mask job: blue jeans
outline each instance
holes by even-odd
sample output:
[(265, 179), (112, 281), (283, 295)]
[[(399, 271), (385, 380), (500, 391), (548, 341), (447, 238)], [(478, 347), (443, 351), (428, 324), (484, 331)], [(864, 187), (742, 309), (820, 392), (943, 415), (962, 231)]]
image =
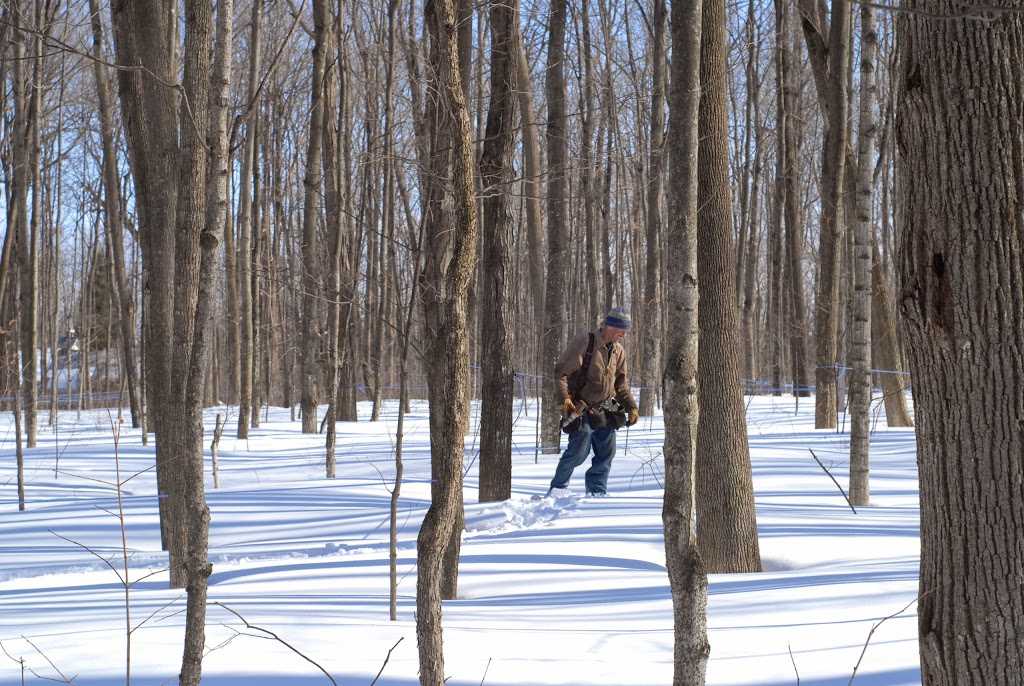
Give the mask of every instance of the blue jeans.
[(569, 435), (568, 445), (561, 457), (550, 485), (551, 488), (567, 488), (574, 469), (584, 463), (593, 448), (594, 455), (591, 467), (585, 472), (585, 486), (588, 493), (606, 493), (608, 476), (616, 448), (615, 429), (611, 423), (600, 429), (595, 430), (590, 427), (589, 416), (585, 415), (579, 429), (574, 433)]

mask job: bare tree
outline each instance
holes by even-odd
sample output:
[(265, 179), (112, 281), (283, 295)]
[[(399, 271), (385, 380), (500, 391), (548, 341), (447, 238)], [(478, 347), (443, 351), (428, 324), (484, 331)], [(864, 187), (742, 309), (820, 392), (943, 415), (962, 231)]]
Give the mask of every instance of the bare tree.
[(794, 396), (800, 397), (809, 395), (807, 369), (807, 331), (803, 282), (803, 230), (799, 209), (801, 202), (800, 192), (799, 145), (796, 122), (797, 115), (796, 108), (796, 78), (793, 67), (793, 40), (790, 27), (790, 12), (787, 0), (776, 0), (776, 19), (778, 27), (778, 87), (780, 91), (780, 103), (782, 148), (781, 173), (784, 180), (783, 213), (785, 228), (785, 295), (789, 304), (786, 316), (790, 341), (792, 375)]
[(732, 206), (729, 181), (726, 83), (725, 0), (705, 0), (702, 15), (699, 123), (697, 246), (698, 277), (701, 284), (699, 315), (699, 364), (697, 372), (701, 410), (697, 433), (696, 495), (699, 521), (697, 543), (708, 572), (761, 572), (748, 439), (740, 371), (741, 352), (734, 266), (736, 259), (732, 238)]
[[(255, 116), (250, 116), (244, 126), (242, 149), (242, 163), (239, 176), (237, 225), (238, 229), (237, 285), (239, 302), (239, 406), (236, 436), (240, 439), (248, 438), (251, 419), (251, 411), (254, 381), (253, 372), (253, 348), (254, 334), (252, 278), (255, 271), (252, 242), (256, 222), (253, 215), (253, 171), (256, 152), (256, 133)], [(250, 21), (250, 37), (248, 46), (249, 68), (246, 101), (249, 115), (256, 111), (255, 101), (259, 77), (261, 38), (260, 32), (262, 0), (253, 0)]]
[[(41, 76), (42, 58), (37, 16), (31, 25), (21, 0), (12, 0), (9, 16), (12, 21), (11, 36), (13, 55), (11, 71), (14, 110), (13, 123), (14, 127), (12, 189), (8, 201), (14, 204), (12, 232), (16, 236), (18, 276), (18, 320), (20, 327), (20, 362), (22, 407), (26, 448), (35, 448), (37, 438), (37, 401), (38, 393), (37, 370), (37, 333), (39, 273), (38, 260), (39, 221), (43, 210), (40, 206), (38, 177), (42, 91)], [(30, 216), (30, 193), (32, 199)]]
[(541, 170), (539, 149), (529, 67), (520, 27), (517, 22), (512, 28), (514, 34), (518, 100), (520, 107), (523, 165), (523, 198), (527, 229), (529, 278), (531, 289), (533, 309), (533, 320), (536, 324), (536, 332), (539, 338), (543, 338), (544, 325), (545, 281), (545, 262), (543, 252), (543, 229), (539, 186)]
[(666, 361), (664, 377), (666, 435), (664, 448), (665, 488), (663, 513), (666, 561), (673, 604), (674, 644), (674, 686), (703, 686), (710, 648), (706, 625), (707, 599), (707, 574), (697, 546), (693, 516), (698, 418), (697, 376), (698, 348), (697, 207), (698, 113), (699, 108), (702, 7), (701, 0), (672, 2), (672, 58), (670, 100), (670, 125), (667, 144), (670, 161), (669, 183), (668, 262), (673, 265), (673, 274), (667, 281), (668, 315)]
[(325, 116), (324, 87), (328, 47), (326, 33), (329, 29), (330, 14), (327, 8), (327, 0), (313, 0), (314, 38), (310, 116), (304, 183), (301, 250), (302, 260), (302, 324), (301, 345), (302, 387), (301, 408), (303, 433), (317, 433), (317, 407), (319, 400), (318, 379), (319, 375), (318, 354), (320, 347), (318, 266), (317, 268), (317, 224), (319, 216), (318, 200), (323, 183), (322, 156), (323, 127)]
[(491, 94), (480, 164), (481, 192), (484, 197), (482, 295), (481, 311), (483, 371), (480, 434), (480, 502), (505, 500), (511, 497), (513, 372), (512, 361), (513, 328), (512, 309), (512, 269), (510, 247), (513, 224), (511, 200), (513, 128), (516, 103), (516, 50), (514, 28), (519, 23), (518, 0), (494, 0), (490, 3), (491, 47)]
[(850, 8), (847, 0), (832, 0), (831, 17), (827, 19), (813, 0), (800, 0), (801, 22), (822, 109), (827, 119), (821, 167), (821, 199), (817, 280), (814, 327), (815, 339), (815, 428), (835, 428), (837, 412), (838, 321), (840, 310), (840, 255), (843, 233), (843, 188), (847, 154), (848, 68), (850, 49)]
[(899, 49), (896, 141), (899, 176), (897, 261), (900, 275), (900, 303), (906, 332), (916, 411), (921, 511), (921, 557), (918, 623), (923, 686), (1007, 686), (1020, 683), (1024, 652), (1024, 589), (1020, 582), (1024, 567), (1019, 545), (1024, 535), (1024, 433), (1024, 234), (1022, 148), (1021, 66), (1024, 62), (1024, 19), (1015, 3), (998, 2), (970, 17), (956, 2), (908, 0), (895, 28)]
[[(565, 339), (566, 281), (569, 277), (567, 255), (569, 235), (566, 213), (568, 189), (567, 176), (568, 130), (565, 100), (566, 96), (564, 71), (567, 0), (553, 0), (550, 4), (549, 33), (545, 85), (548, 109), (546, 141), (548, 182), (547, 197), (548, 258), (544, 321), (542, 366), (545, 375), (552, 379), (554, 364), (561, 352)], [(541, 413), (544, 452), (557, 453), (560, 440), (553, 382), (548, 382), (548, 391), (544, 394)]]
[(203, 489), (202, 404), (211, 340), (210, 315), (213, 307), (220, 232), (219, 213), (207, 213), (208, 187), (226, 188), (226, 139), (221, 108), (229, 81), (231, 2), (219, 3), (217, 66), (212, 69), (213, 13), (209, 3), (187, 0), (184, 26), (183, 77), (179, 99), (174, 88), (177, 32), (168, 30), (168, 16), (161, 0), (145, 2), (115, 2), (112, 7), (116, 52), (119, 65), (119, 89), (137, 195), (144, 265), (152, 306), (147, 320), (152, 368), (149, 378), (156, 402), (152, 405), (157, 439), (158, 486), (170, 497), (169, 516), (164, 519), (171, 557), (171, 585), (187, 588), (186, 629), (180, 683), (192, 686), (200, 682), (205, 636), (207, 581), (212, 569), (207, 559), (209, 516)]
[[(344, 259), (344, 243), (349, 233), (348, 216), (345, 211), (348, 194), (348, 180), (345, 173), (344, 155), (339, 153), (342, 143), (349, 133), (347, 81), (342, 53), (345, 38), (339, 36), (336, 56), (325, 75), (326, 112), (338, 112), (337, 121), (325, 116), (324, 147), (325, 190), (324, 198), (330, 244), (330, 263), (328, 269), (328, 348), (327, 352), (328, 364), (327, 382), (328, 402), (326, 421), (326, 478), (336, 478), (336, 427), (338, 416), (338, 390), (341, 367), (342, 270)], [(390, 0), (388, 6), (389, 50), (393, 52), (395, 0)], [(331, 34), (330, 43), (334, 43), (334, 22), (324, 31)], [(344, 6), (339, 4), (339, 21), (344, 11)], [(386, 86), (390, 98), (390, 77)]]
[(875, 60), (877, 52), (877, 35), (874, 19), (874, 9), (864, 4), (861, 12), (860, 100), (856, 200), (856, 220), (854, 224), (854, 285), (850, 353), (852, 367), (849, 396), (851, 422), (850, 445), (850, 501), (852, 505), (867, 505), (870, 499), (869, 468), (870, 411), (872, 387), (870, 370), (871, 366), (872, 242), (872, 232), (875, 140), (877, 132), (875, 109), (877, 102), (877, 87), (875, 79)]
[(131, 411), (133, 428), (141, 428), (143, 420), (139, 396), (140, 390), (136, 358), (136, 318), (134, 297), (128, 278), (124, 249), (125, 240), (121, 207), (122, 202), (116, 152), (113, 110), (106, 70), (104, 64), (102, 16), (98, 0), (89, 0), (93, 38), (94, 74), (100, 113), (105, 223), (113, 261), (115, 293), (120, 314), (118, 319), (124, 367)]
[(759, 257), (758, 252), (759, 238), (759, 202), (763, 161), (762, 118), (760, 98), (760, 43), (755, 0), (749, 0), (744, 35), (748, 45), (748, 53), (745, 70), (747, 96), (744, 102), (745, 114), (744, 145), (749, 146), (753, 142), (753, 158), (751, 159), (749, 147), (745, 150), (739, 209), (740, 235), (737, 245), (736, 284), (740, 292), (741, 338), (743, 348), (742, 377), (752, 382), (757, 378), (758, 336), (755, 327), (758, 299), (756, 288)]
[(417, 537), (417, 629), (421, 685), (442, 686), (445, 680), (442, 646), (441, 604), (443, 587), (453, 587), (451, 580), (459, 571), (444, 562), (458, 538), (456, 528), (461, 508), (462, 470), (465, 435), (468, 429), (469, 401), (468, 289), (473, 270), (477, 241), (477, 221), (473, 177), (472, 136), (460, 73), (455, 11), (452, 0), (433, 0), (424, 8), (430, 41), (430, 70), (427, 124), (429, 128), (430, 158), (425, 183), (424, 220), (425, 268), (420, 285), (425, 316), (428, 386), (430, 405), (431, 456), (433, 478), (432, 500)]
[(642, 416), (653, 416), (655, 390), (652, 385), (661, 375), (661, 323), (661, 272), (664, 189), (664, 163), (665, 91), (667, 12), (664, 0), (655, 0), (653, 11), (652, 84), (648, 192), (647, 196), (646, 259), (644, 282), (644, 314), (643, 353), (644, 385), (640, 394), (639, 410)]

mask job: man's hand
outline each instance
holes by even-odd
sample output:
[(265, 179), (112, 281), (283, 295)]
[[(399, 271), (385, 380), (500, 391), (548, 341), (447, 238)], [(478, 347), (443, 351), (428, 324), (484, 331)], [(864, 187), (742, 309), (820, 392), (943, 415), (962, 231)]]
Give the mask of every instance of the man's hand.
[(561, 406), (561, 411), (563, 419), (568, 420), (575, 411), (575, 406), (573, 402), (570, 398), (566, 398), (563, 402)]
[(639, 417), (638, 410), (634, 408), (629, 410), (626, 425), (627, 427), (632, 426), (637, 423)]

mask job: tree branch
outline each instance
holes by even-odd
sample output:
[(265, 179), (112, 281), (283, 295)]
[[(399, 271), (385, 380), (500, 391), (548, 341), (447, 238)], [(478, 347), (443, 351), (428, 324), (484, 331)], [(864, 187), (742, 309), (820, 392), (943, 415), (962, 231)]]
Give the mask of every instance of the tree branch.
[(833, 481), (843, 496), (853, 513), (857, 515), (857, 512), (847, 496), (847, 495), (839, 483), (831, 473), (822, 463), (812, 449), (808, 449), (812, 456), (818, 464)]
[(301, 657), (321, 671), (336, 686), (338, 685), (335, 679), (320, 665), (273, 632), (267, 629), (251, 624), (239, 613), (227, 606), (219, 602), (210, 603), (219, 606), (231, 613), (243, 622), (248, 629), (262, 632), (268, 635), (261, 638), (271, 638), (277, 641), (289, 649), (297, 655)]

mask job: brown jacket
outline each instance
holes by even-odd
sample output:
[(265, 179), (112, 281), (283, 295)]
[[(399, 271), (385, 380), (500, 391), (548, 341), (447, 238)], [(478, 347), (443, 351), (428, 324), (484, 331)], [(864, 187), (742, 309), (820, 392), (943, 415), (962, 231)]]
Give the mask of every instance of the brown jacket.
[[(638, 407), (632, 398), (626, 376), (627, 368), (625, 351), (621, 343), (614, 343), (610, 354), (599, 330), (594, 332), (595, 342), (593, 353), (585, 384), (574, 400), (581, 399), (591, 405), (597, 405), (612, 397), (616, 398), (627, 411)], [(577, 387), (579, 374), (589, 342), (589, 335), (585, 333), (573, 337), (555, 364), (555, 396), (558, 403), (571, 396), (570, 390)]]

